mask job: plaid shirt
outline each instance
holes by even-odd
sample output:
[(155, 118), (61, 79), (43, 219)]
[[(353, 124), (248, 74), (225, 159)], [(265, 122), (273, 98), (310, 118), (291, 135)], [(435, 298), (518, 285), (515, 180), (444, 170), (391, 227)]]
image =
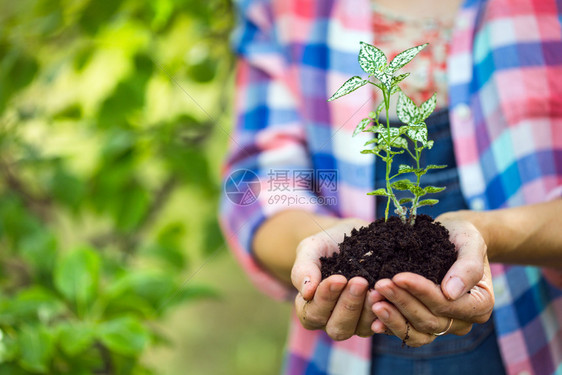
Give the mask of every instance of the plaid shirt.
[[(253, 191), (261, 187), (258, 200), (251, 204), (234, 204), (226, 193), (221, 200), (221, 224), (233, 252), (258, 288), (279, 299), (289, 299), (294, 292), (265, 272), (255, 260), (251, 250), (252, 237), (259, 225), (270, 216), (284, 209), (300, 209), (327, 215), (374, 220), (374, 198), (365, 194), (372, 189), (375, 180), (372, 156), (358, 153), (368, 135), (350, 137), (354, 127), (374, 106), (369, 90), (363, 89), (330, 103), (325, 100), (351, 75), (364, 75), (357, 62), (358, 42), (374, 40), (369, 0), (240, 0), (240, 22), (233, 41), (239, 57), (236, 85), (236, 127), (231, 139), (229, 158), (223, 171), (225, 177), (240, 168), (255, 172)], [(558, 197), (562, 192), (562, 6), (561, 0), (467, 0), (458, 15), (448, 66), (452, 131), (463, 193), (471, 209), (481, 210), (535, 203)], [(494, 316), (503, 360), (509, 374), (562, 374), (562, 295), (559, 271), (536, 268), (493, 264), (492, 268), (496, 301)], [(293, 314), (285, 370), (289, 374), (365, 374), (369, 372), (371, 339), (355, 337), (335, 343), (323, 331), (305, 331)], [(337, 190), (317, 183), (310, 189), (295, 189), (298, 171), (337, 171)], [(283, 173), (284, 186), (273, 186), (272, 173)], [(227, 178), (225, 190), (240, 187)]]

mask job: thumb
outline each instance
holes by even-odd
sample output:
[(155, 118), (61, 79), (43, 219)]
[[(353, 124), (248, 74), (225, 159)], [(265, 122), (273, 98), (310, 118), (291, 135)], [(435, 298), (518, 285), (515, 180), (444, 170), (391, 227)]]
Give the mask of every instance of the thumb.
[(473, 288), (483, 278), (484, 274), (486, 251), (486, 245), (479, 232), (474, 228), (464, 228), (458, 235), (451, 231), (451, 240), (458, 249), (458, 254), (457, 259), (443, 279), (441, 286), (444, 294), (450, 300), (456, 300)]
[(320, 256), (324, 253), (323, 249), (327, 246), (330, 246), (322, 236), (312, 236), (302, 240), (298, 247), (295, 262), (291, 271), (291, 279), (293, 286), (297, 289), (304, 299), (308, 301), (312, 299), (321, 280), (321, 269)]

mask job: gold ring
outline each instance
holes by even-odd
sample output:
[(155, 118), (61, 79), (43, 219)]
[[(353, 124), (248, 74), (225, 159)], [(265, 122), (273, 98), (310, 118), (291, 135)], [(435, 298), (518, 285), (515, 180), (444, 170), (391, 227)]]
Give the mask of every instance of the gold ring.
[(441, 336), (445, 334), (449, 331), (452, 326), (453, 322), (454, 319), (452, 318), (451, 317), (448, 325), (447, 328), (443, 331), (439, 333), (432, 333), (432, 335), (437, 336)]

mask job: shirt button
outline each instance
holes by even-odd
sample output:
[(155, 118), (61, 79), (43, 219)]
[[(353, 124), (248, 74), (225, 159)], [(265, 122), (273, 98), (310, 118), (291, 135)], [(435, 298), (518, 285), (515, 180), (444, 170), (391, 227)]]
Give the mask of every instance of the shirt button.
[(464, 120), (468, 120), (471, 116), (471, 111), (470, 107), (466, 104), (464, 103), (460, 103), (462, 104), (458, 104), (455, 108), (455, 112), (459, 119)]

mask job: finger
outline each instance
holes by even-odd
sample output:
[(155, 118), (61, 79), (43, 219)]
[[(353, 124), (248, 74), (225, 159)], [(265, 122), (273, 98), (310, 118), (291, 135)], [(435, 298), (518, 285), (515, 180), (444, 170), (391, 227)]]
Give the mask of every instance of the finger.
[(341, 294), (326, 325), (326, 331), (331, 338), (337, 341), (345, 340), (351, 337), (355, 332), (362, 312), (368, 286), (368, 282), (363, 277), (355, 277), (350, 280)]
[[(407, 321), (418, 331), (431, 334), (439, 331), (443, 319), (436, 316), (421, 302), (407, 291), (399, 287), (389, 279), (382, 279), (377, 282), (375, 286), (376, 290), (395, 306)], [(448, 319), (443, 320), (447, 323)]]
[[(445, 331), (450, 321), (449, 317), (438, 316), (433, 313), (419, 300), (407, 291), (401, 288), (389, 279), (384, 279), (377, 282), (376, 289), (390, 302), (391, 302), (416, 331), (428, 334), (432, 334)], [(468, 322), (462, 322), (454, 326), (460, 331), (456, 331), (450, 326), (447, 332), (461, 335), (468, 333), (472, 324)]]
[(312, 299), (317, 288), (321, 281), (321, 268), (320, 257), (338, 251), (338, 247), (336, 243), (330, 239), (323, 236), (315, 235), (307, 238), (300, 242), (297, 249), (297, 255), (291, 273), (291, 280), (294, 286), (306, 301)]
[(367, 294), (361, 315), (358, 322), (355, 334), (361, 337), (368, 337), (373, 335), (374, 333), (371, 327), (376, 318), (375, 314), (373, 312), (372, 307), (374, 303), (384, 300), (384, 296), (379, 293), (373, 289), (367, 291)]
[(338, 300), (347, 283), (346, 277), (339, 275), (333, 275), (323, 281), (319, 284), (313, 299), (309, 300), (305, 300), (299, 292), (295, 299), (295, 306), (297, 315), (303, 327), (310, 330), (321, 329), (325, 327)]
[(442, 282), (442, 289), (447, 298), (451, 300), (456, 300), (466, 293), (482, 279), (484, 268), (484, 260), (486, 256), (487, 247), (482, 237), (476, 228), (471, 223), (463, 222), (461, 228), (460, 224), (450, 224), (449, 230), (451, 234), (450, 239), (458, 250), (457, 259), (445, 276)]
[(422, 276), (412, 273), (401, 273), (393, 276), (393, 282), (399, 287), (404, 289), (410, 293), (416, 298), (434, 314), (438, 316), (445, 316), (473, 323), (484, 323), (489, 319), (494, 305), (494, 299), (491, 284), (487, 282), (485, 278), (479, 283), (467, 294), (455, 301), (448, 300), (439, 286), (428, 280)]
[(412, 347), (419, 347), (430, 343), (437, 337), (431, 334), (428, 334), (417, 331), (402, 315), (397, 309), (397, 308), (388, 302), (383, 301), (374, 304), (373, 309), (380, 322), (375, 328), (379, 328), (382, 324), (392, 334), (403, 340), (404, 343)]

